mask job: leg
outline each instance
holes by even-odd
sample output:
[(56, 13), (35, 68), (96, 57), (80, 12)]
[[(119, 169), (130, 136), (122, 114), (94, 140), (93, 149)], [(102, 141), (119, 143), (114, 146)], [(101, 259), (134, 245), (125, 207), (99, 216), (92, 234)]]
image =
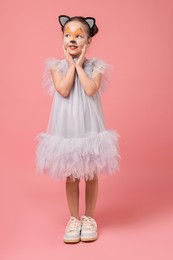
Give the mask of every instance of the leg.
[(96, 205), (97, 198), (98, 192), (98, 178), (97, 176), (92, 180), (90, 180), (86, 181), (85, 194), (86, 207), (85, 211), (85, 215), (88, 216), (93, 217), (94, 212)]
[(67, 177), (66, 182), (66, 194), (69, 208), (71, 216), (76, 217), (74, 218), (80, 219), (79, 214), (79, 181), (80, 180), (76, 179), (74, 181), (69, 177)]
[(82, 224), (81, 235), (81, 241), (93, 241), (97, 239), (98, 238), (97, 229), (97, 224), (93, 218), (93, 216), (96, 204), (98, 191), (98, 180), (97, 176), (92, 180), (90, 180), (86, 181), (85, 192), (85, 199), (86, 203), (85, 216), (82, 216), (81, 219)]

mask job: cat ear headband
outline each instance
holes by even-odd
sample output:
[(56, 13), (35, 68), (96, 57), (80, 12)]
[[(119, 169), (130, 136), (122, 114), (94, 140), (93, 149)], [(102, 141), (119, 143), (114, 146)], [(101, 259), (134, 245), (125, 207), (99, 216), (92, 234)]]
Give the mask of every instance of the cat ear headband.
[[(66, 22), (71, 20), (72, 19), (68, 16), (64, 15), (61, 15), (58, 17), (59, 21), (60, 24), (63, 28), (64, 26), (66, 23)], [(85, 17), (87, 18), (82, 18), (88, 25), (90, 29), (90, 30), (94, 27), (95, 23), (95, 19), (92, 17)]]

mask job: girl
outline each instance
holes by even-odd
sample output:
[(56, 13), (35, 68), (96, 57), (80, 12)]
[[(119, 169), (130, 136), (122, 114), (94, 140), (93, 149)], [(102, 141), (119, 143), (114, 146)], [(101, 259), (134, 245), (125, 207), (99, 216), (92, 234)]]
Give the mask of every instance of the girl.
[[(97, 199), (98, 189), (98, 176), (104, 173), (111, 174), (117, 170), (119, 170), (118, 161), (120, 157), (118, 149), (118, 140), (120, 136), (116, 131), (106, 130), (103, 115), (100, 96), (100, 92), (104, 87), (104, 72), (107, 67), (106, 63), (96, 58), (86, 59), (85, 56), (88, 46), (91, 42), (93, 36), (99, 31), (94, 18), (77, 16), (71, 17), (64, 15), (59, 15), (59, 21), (63, 34), (63, 48), (66, 59), (60, 60), (53, 58), (47, 58), (43, 78), (44, 85), (49, 94), (54, 96), (47, 131), (46, 133), (39, 133), (37, 137), (39, 141), (36, 154), (36, 163), (37, 171), (44, 172), (48, 171), (51, 176), (57, 179), (65, 177), (66, 183), (66, 195), (70, 213), (70, 217), (65, 230), (64, 239), (64, 243), (75, 243), (80, 241), (93, 241), (98, 238), (97, 223), (93, 217)], [(85, 180), (85, 193), (86, 197), (85, 214), (79, 217), (79, 183), (82, 178)]]

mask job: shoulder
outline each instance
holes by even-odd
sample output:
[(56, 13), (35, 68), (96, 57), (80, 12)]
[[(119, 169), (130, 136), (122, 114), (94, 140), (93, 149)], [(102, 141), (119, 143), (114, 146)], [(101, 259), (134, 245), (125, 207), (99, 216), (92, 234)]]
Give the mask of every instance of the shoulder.
[(48, 57), (44, 59), (44, 64), (46, 65), (53, 66), (57, 66), (57, 65), (66, 63), (66, 60), (64, 59), (58, 59), (54, 57)]
[(85, 64), (86, 67), (90, 67), (94, 70), (100, 73), (104, 73), (106, 69), (110, 67), (111, 65), (109, 64), (105, 61), (96, 57), (93, 57), (89, 59), (86, 59)]
[(96, 57), (93, 57), (89, 59), (86, 59), (86, 63), (87, 65), (90, 64), (94, 65), (100, 63), (107, 63), (101, 59), (100, 59)]
[(48, 57), (44, 59), (44, 63), (45, 69), (46, 70), (54, 69), (60, 72), (62, 72), (66, 71), (67, 67), (68, 67), (66, 59), (58, 59), (54, 57)]

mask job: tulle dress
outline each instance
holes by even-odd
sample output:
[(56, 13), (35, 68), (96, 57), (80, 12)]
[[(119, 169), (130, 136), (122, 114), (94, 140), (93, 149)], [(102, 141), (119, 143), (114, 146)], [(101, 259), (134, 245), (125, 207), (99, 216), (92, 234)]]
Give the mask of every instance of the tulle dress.
[[(101, 85), (98, 91), (91, 96), (88, 96), (81, 84), (78, 77), (77, 73), (75, 72), (74, 84), (68, 97), (64, 97), (55, 89), (50, 71), (51, 68), (54, 68), (63, 75), (67, 72), (68, 64), (65, 59), (59, 60), (53, 57), (49, 57), (44, 60), (45, 67), (43, 73), (43, 87), (46, 92), (53, 97), (48, 123), (47, 130), (36, 135), (36, 139), (38, 143), (36, 147), (36, 167), (37, 173), (47, 173), (52, 177), (56, 179), (66, 178), (68, 176), (79, 179), (92, 180), (95, 176), (99, 176), (102, 174), (113, 174), (120, 170), (119, 164), (119, 160), (121, 157), (119, 151), (119, 133), (114, 129), (109, 129), (105, 127), (104, 116), (102, 107), (101, 92), (107, 88), (106, 83), (105, 73), (110, 65), (97, 58), (85, 59), (83, 66), (83, 68), (88, 76), (92, 79), (93, 73), (102, 73)], [(76, 62), (77, 58), (73, 60)]]

